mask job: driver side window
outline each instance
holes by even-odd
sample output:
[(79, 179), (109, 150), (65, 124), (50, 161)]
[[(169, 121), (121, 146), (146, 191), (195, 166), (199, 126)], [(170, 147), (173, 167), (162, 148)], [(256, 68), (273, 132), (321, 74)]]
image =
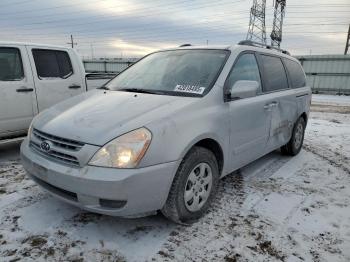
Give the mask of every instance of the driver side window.
[(258, 93), (261, 93), (261, 83), (259, 70), (256, 59), (254, 55), (254, 54), (247, 53), (240, 56), (235, 64), (228, 77), (227, 82), (227, 88), (228, 86), (230, 90), (231, 89), (237, 81), (242, 80), (257, 81), (259, 85)]

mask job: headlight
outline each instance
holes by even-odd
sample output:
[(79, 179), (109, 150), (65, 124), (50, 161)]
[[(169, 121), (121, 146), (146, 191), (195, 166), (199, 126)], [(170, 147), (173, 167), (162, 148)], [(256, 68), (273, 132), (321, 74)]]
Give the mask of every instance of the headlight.
[(152, 137), (151, 132), (145, 128), (141, 128), (125, 134), (115, 139), (108, 143), (99, 150), (92, 158), (89, 163), (91, 165), (104, 167), (125, 168), (135, 168), (140, 161), (143, 157), (149, 146)]

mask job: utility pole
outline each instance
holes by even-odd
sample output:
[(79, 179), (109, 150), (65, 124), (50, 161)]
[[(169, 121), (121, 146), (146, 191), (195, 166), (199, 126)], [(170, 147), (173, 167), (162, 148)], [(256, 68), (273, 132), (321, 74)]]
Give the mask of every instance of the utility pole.
[(249, 40), (261, 43), (265, 45), (266, 45), (266, 35), (265, 18), (266, 0), (253, 0), (253, 4), (251, 8), (250, 15), (250, 19), (248, 32), (245, 40)]
[(73, 39), (73, 35), (70, 35), (70, 37), (71, 41), (66, 44), (72, 45), (71, 46), (71, 48), (73, 48), (75, 47), (73, 46), (78, 44), (74, 42)]
[(349, 26), (347, 38), (345, 49), (344, 55), (347, 55), (349, 50), (350, 44), (350, 23)]
[(91, 46), (91, 59), (94, 59), (94, 54), (93, 45), (92, 42), (90, 48)]
[(271, 38), (271, 46), (279, 48), (282, 41), (282, 31), (283, 19), (285, 15), (286, 0), (275, 0), (274, 3), (274, 17), (272, 31), (270, 36)]

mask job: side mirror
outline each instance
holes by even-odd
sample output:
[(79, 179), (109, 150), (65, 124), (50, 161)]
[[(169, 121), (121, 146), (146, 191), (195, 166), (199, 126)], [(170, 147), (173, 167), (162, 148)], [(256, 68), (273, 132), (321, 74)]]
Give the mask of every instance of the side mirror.
[(255, 97), (257, 94), (259, 87), (259, 83), (256, 81), (240, 80), (236, 82), (229, 91), (229, 95), (231, 100), (243, 99), (244, 98)]

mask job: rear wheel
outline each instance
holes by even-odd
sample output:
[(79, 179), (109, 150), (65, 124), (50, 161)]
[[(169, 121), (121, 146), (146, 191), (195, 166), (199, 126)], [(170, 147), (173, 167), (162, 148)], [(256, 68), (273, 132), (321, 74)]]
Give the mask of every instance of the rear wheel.
[(194, 147), (186, 156), (183, 160), (176, 174), (166, 203), (162, 210), (162, 213), (171, 220), (177, 223), (190, 223), (195, 221), (202, 216), (208, 208), (212, 200), (216, 194), (219, 177), (219, 173), (217, 161), (214, 154), (206, 148), (198, 147)]
[(303, 117), (300, 117), (296, 122), (293, 128), (292, 135), (292, 136), (289, 142), (285, 145), (281, 147), (281, 150), (283, 154), (294, 156), (298, 154), (302, 148), (304, 137), (306, 123)]

